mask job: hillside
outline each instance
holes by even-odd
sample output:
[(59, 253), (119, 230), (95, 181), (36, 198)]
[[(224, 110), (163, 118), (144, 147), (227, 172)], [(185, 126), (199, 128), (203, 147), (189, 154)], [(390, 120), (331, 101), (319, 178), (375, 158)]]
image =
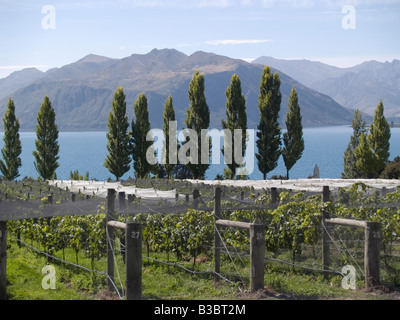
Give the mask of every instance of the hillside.
[[(211, 128), (220, 128), (222, 120), (225, 116), (225, 91), (228, 86), (233, 73), (237, 73), (241, 79), (243, 92), (247, 100), (247, 107), (249, 128), (256, 128), (259, 120), (259, 114), (257, 106), (259, 86), (263, 65), (253, 64), (240, 60), (205, 52), (197, 52), (189, 56), (174, 49), (154, 50), (146, 54), (135, 54), (122, 59), (114, 59), (93, 55), (89, 55), (69, 65), (47, 71), (42, 77), (14, 91), (10, 90), (0, 101), (0, 114), (4, 114), (9, 94), (14, 99), (22, 130), (33, 130), (36, 124), (35, 118), (46, 93), (49, 97), (56, 112), (56, 120), (61, 131), (106, 130), (113, 94), (119, 84), (123, 87), (126, 95), (129, 118), (133, 118), (133, 104), (139, 93), (145, 92), (149, 101), (150, 120), (153, 128), (162, 128), (162, 111), (167, 95), (172, 94), (179, 129), (184, 126), (185, 111), (189, 104), (187, 93), (188, 85), (195, 70), (205, 74), (206, 96), (211, 112)], [(351, 124), (353, 113), (335, 102), (332, 98), (309, 88), (280, 71), (282, 102), (281, 121), (284, 125), (290, 91), (294, 85), (297, 90), (302, 111), (304, 126), (321, 126)]]
[(0, 98), (8, 98), (11, 94), (19, 89), (24, 87), (37, 80), (44, 76), (43, 72), (35, 68), (27, 68), (20, 71), (16, 71), (11, 74), (6, 78), (0, 79)]
[(320, 62), (305, 60), (288, 60), (276, 59), (269, 57), (261, 57), (252, 62), (255, 63), (269, 65), (278, 69), (300, 82), (317, 91), (328, 95), (344, 107), (352, 109), (358, 109), (372, 117), (380, 98), (382, 99), (385, 109), (385, 115), (389, 118), (400, 122), (400, 61), (398, 60), (383, 63), (375, 61), (369, 61), (353, 67), (347, 68), (337, 68)]

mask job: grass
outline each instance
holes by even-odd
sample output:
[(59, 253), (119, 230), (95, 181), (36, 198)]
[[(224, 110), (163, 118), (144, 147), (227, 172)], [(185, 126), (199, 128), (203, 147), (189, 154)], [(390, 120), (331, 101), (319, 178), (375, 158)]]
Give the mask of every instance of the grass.
[(60, 281), (56, 281), (56, 289), (51, 289), (45, 290), (42, 286), (42, 281), (45, 276), (42, 272), (42, 268), (48, 264), (45, 257), (40, 256), (31, 250), (25, 247), (19, 248), (13, 243), (7, 253), (8, 257), (7, 262), (7, 291), (10, 300), (84, 300), (91, 299), (91, 296), (73, 287), (69, 281), (64, 276), (69, 272), (59, 265), (55, 264), (56, 280), (60, 278)]
[[(341, 276), (332, 277), (330, 281), (323, 281), (321, 275), (307, 271), (293, 271), (290, 267), (267, 261), (264, 281), (265, 289), (254, 294), (248, 291), (248, 266), (243, 266), (238, 277), (234, 273), (226, 258), (222, 262), (222, 272), (235, 283), (230, 283), (222, 280), (216, 285), (212, 274), (206, 273), (198, 273), (194, 274), (175, 266), (169, 266), (145, 259), (143, 263), (143, 300), (279, 300), (346, 300), (393, 299), (393, 296), (366, 293), (361, 290), (345, 290), (341, 288)], [(25, 246), (19, 248), (14, 241), (9, 241), (7, 272), (8, 285), (7, 290), (10, 300), (86, 300), (119, 299), (118, 295), (110, 295), (106, 290), (106, 276), (92, 273), (57, 261), (49, 263), (44, 256)], [(56, 274), (56, 289), (43, 289), (42, 281), (45, 276), (42, 272), (42, 268), (49, 264), (54, 265)], [(213, 270), (213, 261), (204, 257), (197, 264), (196, 271)], [(124, 283), (124, 268), (121, 256), (117, 256), (118, 269), (121, 277), (121, 282)], [(95, 270), (106, 270), (106, 262), (104, 258), (95, 263)], [(90, 268), (90, 260), (81, 255), (79, 259), (79, 264)], [(66, 250), (66, 260), (75, 261), (75, 253)], [(193, 261), (178, 262), (190, 270)], [(166, 257), (158, 254), (155, 258), (165, 261)], [(363, 288), (362, 283), (358, 283), (357, 288)], [(116, 285), (121, 288), (117, 280)]]
[[(65, 265), (58, 261), (48, 262), (46, 257), (23, 245), (20, 249), (14, 241), (9, 241), (10, 245), (7, 251), (7, 290), (10, 300), (85, 300), (108, 299), (119, 299), (118, 295), (111, 295), (106, 292), (106, 276), (97, 274), (69, 265)], [(147, 300), (195, 300), (234, 299), (238, 289), (228, 283), (223, 282), (215, 287), (212, 275), (193, 275), (182, 269), (171, 266), (165, 266), (155, 262), (143, 262), (143, 298)], [(45, 276), (42, 272), (42, 268), (49, 263), (55, 267), (56, 281), (56, 290), (42, 288), (42, 281)], [(124, 284), (124, 267), (121, 256), (117, 256), (118, 269), (122, 284)], [(90, 260), (80, 254), (78, 264), (91, 269)], [(95, 270), (106, 270), (106, 259), (101, 259), (95, 263)], [(67, 261), (75, 261), (75, 253), (67, 249), (65, 253)], [(117, 272), (115, 272), (116, 284), (121, 293), (121, 286), (117, 278)], [(61, 258), (61, 252), (55, 255)]]

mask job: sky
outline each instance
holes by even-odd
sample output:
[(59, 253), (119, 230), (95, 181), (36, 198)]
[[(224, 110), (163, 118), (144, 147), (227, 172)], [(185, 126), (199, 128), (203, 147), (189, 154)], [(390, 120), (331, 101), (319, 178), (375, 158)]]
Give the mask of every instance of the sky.
[(281, 59), (305, 59), (322, 62), (339, 67), (353, 66), (368, 60), (389, 61), (400, 58), (400, 0), (204, 0), (90, 0), (86, 1), (66, 0), (0, 0), (0, 79), (15, 71), (34, 66), (43, 71), (75, 62), (90, 53), (115, 58), (122, 58), (135, 54), (146, 54), (153, 49), (174, 48), (189, 55), (197, 51), (210, 52), (249, 61), (265, 55)]

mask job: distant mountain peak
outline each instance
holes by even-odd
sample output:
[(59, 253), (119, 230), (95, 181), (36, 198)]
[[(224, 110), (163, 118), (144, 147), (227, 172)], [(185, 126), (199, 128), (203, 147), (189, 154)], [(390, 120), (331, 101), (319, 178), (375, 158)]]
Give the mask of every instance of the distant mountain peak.
[(26, 86), (35, 81), (43, 77), (44, 77), (45, 73), (41, 71), (36, 68), (31, 67), (27, 68), (17, 71), (13, 72), (5, 78), (0, 79), (0, 98), (7, 97), (11, 95), (16, 91), (21, 88)]
[(111, 58), (99, 55), (93, 54), (89, 54), (87, 55), (81, 59), (76, 62), (81, 63), (86, 63), (90, 62), (95, 63), (99, 63), (110, 60), (114, 60)]

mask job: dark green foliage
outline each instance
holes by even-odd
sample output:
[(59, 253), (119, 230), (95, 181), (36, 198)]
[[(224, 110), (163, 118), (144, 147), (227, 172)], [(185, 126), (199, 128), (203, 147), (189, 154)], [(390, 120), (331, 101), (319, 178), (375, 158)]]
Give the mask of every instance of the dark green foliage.
[(193, 177), (191, 173), (187, 168), (186, 166), (180, 163), (178, 163), (174, 168), (172, 174), (173, 175), (175, 179), (193, 179)]
[(4, 146), (1, 152), (3, 160), (0, 160), (0, 171), (2, 172), (4, 179), (9, 180), (13, 180), (20, 176), (19, 169), (22, 165), (20, 156), (22, 149), (19, 132), (20, 125), (18, 119), (16, 118), (14, 101), (10, 97), (8, 101), (8, 107), (5, 116), (3, 120), (4, 126)]
[(304, 150), (303, 128), (302, 123), (301, 110), (298, 102), (298, 98), (297, 93), (293, 86), (289, 99), (289, 111), (286, 116), (286, 125), (287, 131), (284, 133), (283, 138), (284, 147), (282, 151), (282, 154), (286, 169), (287, 169), (287, 179), (289, 179), (289, 171), (294, 165), (301, 157)]
[(358, 146), (354, 150), (354, 154), (356, 158), (356, 165), (362, 174), (364, 178), (378, 178), (388, 162), (389, 154), (391, 133), (389, 124), (384, 116), (384, 108), (381, 100), (376, 109), (373, 121), (370, 126), (368, 135), (362, 134), (360, 136), (360, 141)]
[(36, 132), (37, 138), (35, 142), (36, 149), (33, 153), (35, 159), (34, 164), (37, 171), (44, 180), (51, 179), (55, 177), (56, 170), (59, 166), (58, 161), (60, 157), (58, 156), (59, 150), (58, 137), (59, 133), (58, 128), (55, 122), (55, 112), (47, 95), (46, 95), (37, 116), (37, 121)]
[[(194, 179), (204, 179), (205, 173), (209, 167), (209, 163), (202, 163), (201, 158), (201, 149), (202, 143), (207, 143), (206, 139), (208, 139), (209, 147), (211, 147), (210, 139), (206, 137), (202, 140), (201, 130), (203, 129), (207, 130), (209, 128), (210, 120), (210, 114), (209, 107), (207, 104), (205, 94), (205, 88), (204, 75), (196, 71), (191, 80), (188, 93), (190, 103), (189, 108), (186, 109), (186, 116), (185, 123), (188, 129), (194, 130), (197, 134), (197, 150), (198, 158), (194, 160), (193, 155), (187, 154), (187, 158), (191, 160), (186, 166), (192, 174)], [(181, 145), (183, 146), (190, 141), (187, 140)]]
[(373, 123), (371, 123), (368, 138), (368, 142), (374, 154), (376, 161), (376, 170), (373, 174), (377, 177), (379, 173), (383, 170), (389, 158), (390, 154), (389, 152), (390, 148), (390, 139), (391, 135), (390, 126), (386, 119), (384, 115), (384, 107), (382, 101), (380, 101), (376, 109), (373, 121)]
[(393, 159), (395, 160), (388, 162), (388, 163), (383, 171), (380, 176), (380, 178), (387, 179), (400, 179), (400, 158), (399, 156), (395, 158)]
[[(247, 136), (246, 133), (247, 125), (246, 102), (244, 95), (242, 94), (241, 83), (239, 78), (235, 73), (231, 79), (230, 85), (225, 92), (227, 100), (226, 103), (226, 121), (222, 120), (222, 128), (230, 131), (231, 135), (231, 145), (222, 147), (222, 152), (225, 158), (225, 161), (229, 162), (227, 165), (231, 173), (229, 179), (233, 179), (235, 175), (236, 169), (241, 167), (242, 159), (236, 159), (235, 154), (235, 150), (240, 150), (237, 148), (241, 148), (241, 152), (240, 156), (243, 157), (245, 153)], [(235, 141), (234, 136), (234, 130), (239, 128), (242, 132), (240, 141)], [(229, 150), (231, 154), (225, 154)], [(231, 161), (227, 161), (228, 158)]]
[(258, 167), (265, 180), (269, 172), (276, 168), (278, 160), (281, 154), (281, 128), (278, 121), (282, 96), (280, 92), (280, 84), (281, 82), (278, 73), (272, 74), (270, 66), (265, 66), (263, 70), (262, 77), (260, 83), (260, 90), (258, 106), (260, 114), (260, 121), (258, 127), (257, 138), (256, 145), (257, 143), (258, 152), (256, 155), (258, 162)]
[(354, 153), (356, 160), (356, 166), (361, 174), (361, 178), (373, 178), (373, 172), (376, 171), (376, 164), (374, 156), (368, 144), (367, 138), (367, 134), (361, 133), (359, 141), (359, 145), (354, 149)]
[(108, 153), (104, 165), (116, 178), (117, 180), (129, 171), (131, 159), (130, 144), (129, 124), (128, 117), (126, 113), (126, 108), (125, 95), (122, 87), (118, 87), (114, 94), (114, 98), (112, 102), (112, 110), (109, 114), (108, 121), (108, 128), (107, 137), (108, 141), (107, 146)]
[[(132, 148), (133, 165), (135, 177), (138, 179), (144, 178), (149, 175), (154, 168), (155, 163), (149, 162), (150, 156), (154, 156), (152, 137), (150, 132), (151, 128), (149, 120), (147, 96), (142, 92), (138, 97), (134, 104), (135, 120), (132, 121), (131, 144)], [(146, 140), (148, 133), (151, 138), (149, 141)]]
[(70, 179), (73, 180), (80, 180), (89, 181), (89, 172), (87, 172), (86, 171), (85, 176), (80, 175), (78, 170), (73, 170), (75, 171), (70, 171)]
[(166, 101), (164, 108), (163, 115), (163, 130), (165, 139), (164, 143), (163, 154), (163, 159), (164, 167), (168, 177), (170, 177), (174, 168), (176, 164), (172, 163), (170, 156), (175, 159), (177, 158), (177, 154), (176, 156), (177, 149), (172, 147), (171, 146), (172, 154), (170, 154), (170, 140), (169, 132), (170, 130), (170, 121), (175, 121), (175, 112), (173, 106), (173, 101), (171, 96), (169, 96)]
[(344, 172), (342, 172), (341, 177), (344, 179), (357, 179), (362, 177), (362, 174), (356, 165), (356, 160), (354, 152), (355, 148), (359, 145), (360, 139), (361, 134), (366, 134), (367, 130), (366, 129), (366, 125), (365, 121), (362, 121), (362, 116), (361, 111), (357, 109), (354, 114), (354, 118), (352, 124), (353, 131), (353, 135), (351, 136), (350, 141), (344, 155)]

